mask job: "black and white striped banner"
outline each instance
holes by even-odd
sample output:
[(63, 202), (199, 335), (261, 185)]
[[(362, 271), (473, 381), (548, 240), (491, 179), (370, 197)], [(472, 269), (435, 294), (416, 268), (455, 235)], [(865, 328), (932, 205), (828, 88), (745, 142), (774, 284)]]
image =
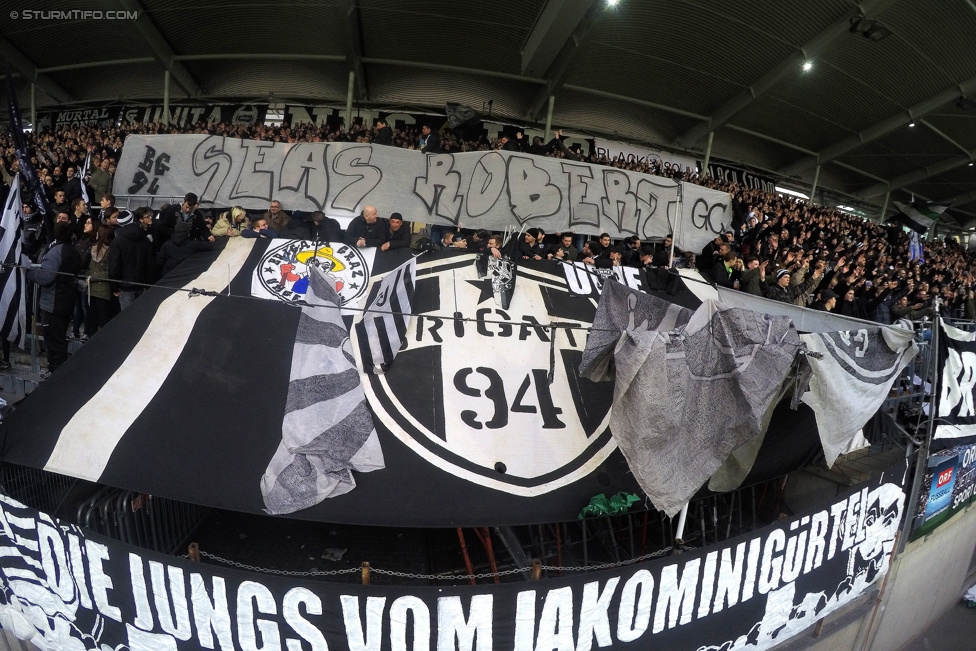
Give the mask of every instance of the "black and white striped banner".
[(367, 304), (361, 320), (355, 325), (364, 373), (383, 374), (393, 361), (405, 341), (410, 318), (411, 306), (416, 280), (416, 258), (412, 258), (405, 263), (389, 273), (377, 283), (376, 289)]
[(0, 269), (0, 317), (2, 321), (0, 328), (0, 336), (22, 348), (26, 347), (26, 306), (24, 286), (24, 273), (14, 266), (20, 262), (21, 252), (21, 223), (22, 207), (20, 193), (20, 178), (18, 173), (14, 177), (0, 220), (0, 259), (3, 265)]

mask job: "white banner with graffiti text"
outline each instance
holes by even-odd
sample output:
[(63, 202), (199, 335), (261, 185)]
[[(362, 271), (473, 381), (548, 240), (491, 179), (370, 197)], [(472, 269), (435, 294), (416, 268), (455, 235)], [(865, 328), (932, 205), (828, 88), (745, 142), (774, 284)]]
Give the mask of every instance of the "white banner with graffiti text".
[(606, 232), (616, 239), (634, 234), (644, 239), (674, 233), (678, 247), (697, 251), (732, 222), (729, 194), (665, 178), (585, 163), (504, 151), (426, 154), (399, 148), (352, 143), (283, 143), (199, 135), (128, 136), (115, 184), (117, 194), (135, 197), (129, 205), (139, 205), (139, 199), (158, 197), (170, 200), (194, 191), (203, 207), (240, 205), (249, 210), (266, 210), (271, 199), (280, 200), (285, 210), (320, 211), (341, 220), (355, 216), (367, 205), (375, 206), (382, 217), (398, 211), (409, 221), (492, 230), (539, 227), (548, 233), (568, 231), (591, 234)]

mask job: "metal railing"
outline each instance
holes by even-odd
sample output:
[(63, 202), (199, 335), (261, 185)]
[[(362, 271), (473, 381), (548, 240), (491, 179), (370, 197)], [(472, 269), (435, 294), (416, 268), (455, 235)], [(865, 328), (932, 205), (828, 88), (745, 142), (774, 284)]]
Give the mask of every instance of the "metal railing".
[(110, 487), (105, 487), (79, 504), (75, 513), (77, 523), (85, 528), (135, 546), (167, 554), (176, 554), (184, 551), (190, 536), (210, 512), (210, 508)]

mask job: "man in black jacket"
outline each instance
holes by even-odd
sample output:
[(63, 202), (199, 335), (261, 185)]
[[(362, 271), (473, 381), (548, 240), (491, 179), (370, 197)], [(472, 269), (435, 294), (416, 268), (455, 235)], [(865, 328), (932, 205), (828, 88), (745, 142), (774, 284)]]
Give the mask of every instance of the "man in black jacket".
[(291, 227), (281, 234), (286, 237), (316, 242), (343, 242), (343, 232), (338, 221), (328, 217), (321, 211), (316, 211), (299, 223), (294, 219)]
[(179, 205), (172, 204), (168, 206), (161, 212), (153, 230), (152, 245), (157, 253), (163, 245), (172, 235), (178, 221), (190, 223), (190, 230), (189, 239), (194, 240), (206, 240), (211, 242), (215, 241), (207, 225), (205, 215), (199, 210), (197, 194), (191, 192), (186, 194), (183, 203)]
[(392, 143), (393, 134), (392, 130), (388, 125), (386, 121), (381, 119), (377, 121), (375, 127), (376, 131), (373, 140), (373, 144), (390, 146)]
[(146, 234), (153, 221), (152, 211), (147, 207), (139, 207), (133, 213), (133, 222), (118, 229), (110, 246), (108, 261), (108, 274), (113, 291), (119, 298), (121, 309), (125, 309), (144, 292), (144, 285), (152, 283), (153, 257), (153, 243)]
[(380, 248), (384, 251), (410, 247), (410, 230), (409, 225), (404, 222), (401, 214), (397, 212), (393, 212), (388, 221), (388, 227), (387, 238)]
[(421, 148), (422, 153), (441, 153), (441, 146), (439, 136), (436, 132), (433, 132), (429, 126), (425, 125), (422, 127)]
[(42, 254), (39, 265), (32, 266), (27, 275), (27, 279), (40, 285), (39, 305), (43, 313), (43, 336), (47, 348), (48, 374), (54, 372), (68, 357), (66, 334), (74, 309), (77, 294), (76, 287), (76, 279), (70, 275), (60, 274), (77, 274), (81, 269), (81, 255), (71, 241), (73, 234), (71, 227), (65, 222), (55, 224), (54, 231), (54, 241)]
[(379, 219), (375, 206), (365, 206), (361, 214), (353, 219), (347, 227), (344, 240), (347, 245), (358, 247), (379, 247), (387, 240), (387, 226), (386, 221)]

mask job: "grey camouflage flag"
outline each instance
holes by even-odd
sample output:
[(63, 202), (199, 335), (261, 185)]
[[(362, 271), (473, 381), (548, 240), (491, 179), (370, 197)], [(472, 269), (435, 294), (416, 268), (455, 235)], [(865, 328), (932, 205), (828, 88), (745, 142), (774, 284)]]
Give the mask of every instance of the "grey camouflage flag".
[(261, 480), (261, 489), (267, 512), (274, 514), (292, 513), (312, 506), (327, 498), (343, 494), (356, 487), (351, 470), (367, 472), (385, 467), (384, 459), (351, 349), (348, 332), (340, 314), (340, 300), (333, 280), (317, 265), (309, 268), (309, 287), (299, 323), (292, 361), (285, 413), (282, 425), (282, 440)]

